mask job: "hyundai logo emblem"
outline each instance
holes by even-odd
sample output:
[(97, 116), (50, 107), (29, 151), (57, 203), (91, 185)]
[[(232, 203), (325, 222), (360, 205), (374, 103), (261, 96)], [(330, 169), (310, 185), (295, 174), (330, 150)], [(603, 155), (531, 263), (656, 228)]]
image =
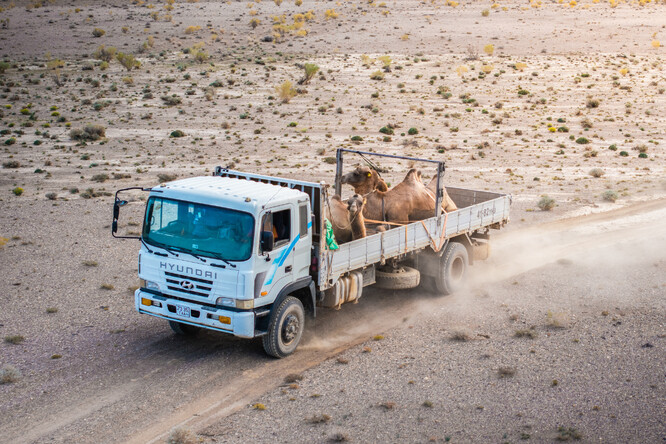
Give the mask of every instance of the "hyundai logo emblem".
[(191, 283), (193, 282), (186, 280), (182, 280), (179, 285), (183, 288), (186, 289), (190, 290), (194, 288), (194, 283)]

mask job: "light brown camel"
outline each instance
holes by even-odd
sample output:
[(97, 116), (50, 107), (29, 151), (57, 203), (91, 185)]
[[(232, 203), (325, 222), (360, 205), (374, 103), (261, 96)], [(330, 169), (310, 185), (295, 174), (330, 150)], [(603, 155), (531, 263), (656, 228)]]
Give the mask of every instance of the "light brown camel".
[[(443, 194), (442, 207), (444, 211), (449, 212), (454, 211), (458, 209), (456, 205), (449, 195), (448, 195), (447, 191), (445, 187), (443, 187)], [(436, 196), (437, 176), (435, 175), (431, 180), (426, 187), (432, 194), (433, 198)]]
[(365, 222), (363, 214), (364, 204), (365, 206), (365, 200), (361, 195), (356, 194), (347, 200), (348, 205), (349, 217), (353, 240), (360, 239), (366, 237), (366, 231)]
[(365, 203), (363, 198), (359, 195), (355, 195), (347, 200), (347, 202), (343, 202), (339, 195), (334, 195), (328, 200), (328, 204), (326, 208), (326, 216), (331, 223), (337, 244), (341, 244), (367, 236), (366, 233), (362, 211)]
[(434, 194), (423, 184), (420, 171), (411, 168), (405, 178), (400, 184), (389, 190), (385, 182), (381, 179), (376, 171), (365, 166), (360, 166), (343, 176), (341, 182), (353, 186), (355, 193), (366, 196), (366, 204), (362, 213), (366, 219), (402, 223), (418, 220), (422, 220), (434, 216), (435, 204)]

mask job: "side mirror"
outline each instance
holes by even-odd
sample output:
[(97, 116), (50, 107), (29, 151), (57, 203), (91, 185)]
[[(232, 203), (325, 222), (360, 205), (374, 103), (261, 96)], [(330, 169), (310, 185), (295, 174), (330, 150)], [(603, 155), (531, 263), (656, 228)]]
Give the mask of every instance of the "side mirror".
[(274, 237), (272, 232), (270, 231), (263, 231), (261, 232), (260, 243), (262, 252), (268, 252), (273, 250), (274, 246)]

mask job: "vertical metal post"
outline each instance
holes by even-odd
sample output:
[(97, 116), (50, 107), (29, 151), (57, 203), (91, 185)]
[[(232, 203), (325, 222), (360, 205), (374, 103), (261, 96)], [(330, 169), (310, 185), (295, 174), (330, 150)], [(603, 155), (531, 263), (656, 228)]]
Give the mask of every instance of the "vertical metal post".
[(443, 196), (443, 177), (445, 169), (445, 164), (442, 162), (438, 162), (437, 169), (436, 195), (435, 200), (436, 203), (435, 208), (435, 217), (439, 217), (441, 214), (441, 208)]
[(335, 187), (335, 194), (341, 196), (341, 182), (343, 166), (343, 153), (342, 149), (338, 149), (336, 153), (336, 164)]

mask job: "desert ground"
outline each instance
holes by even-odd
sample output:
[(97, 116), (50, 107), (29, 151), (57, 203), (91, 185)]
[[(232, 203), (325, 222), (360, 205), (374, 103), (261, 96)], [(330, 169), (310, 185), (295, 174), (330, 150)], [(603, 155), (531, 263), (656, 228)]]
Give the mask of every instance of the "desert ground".
[[(358, 442), (660, 442), (666, 439), (666, 111), (666, 3), (653, 1), (347, 1), (46, 1), (0, 1), (0, 274), (0, 442)], [(207, 332), (194, 339), (176, 337), (165, 322), (134, 312), (133, 291), (137, 285), (137, 241), (112, 239), (109, 229), (114, 191), (129, 186), (148, 187), (178, 178), (210, 174), (216, 166), (333, 183), (337, 147), (446, 161), (446, 185), (512, 194), (511, 224), (492, 234), (491, 259), (472, 267), (467, 289), (440, 299), (417, 291), (368, 290), (358, 304), (321, 312), (308, 325), (303, 343), (294, 355), (280, 361), (266, 357), (260, 343)], [(382, 175), (395, 186), (412, 165), (431, 178), (428, 164), (381, 160)], [(122, 221), (126, 234), (140, 231), (142, 201), (137, 199)], [(349, 155), (347, 166), (361, 161)]]

